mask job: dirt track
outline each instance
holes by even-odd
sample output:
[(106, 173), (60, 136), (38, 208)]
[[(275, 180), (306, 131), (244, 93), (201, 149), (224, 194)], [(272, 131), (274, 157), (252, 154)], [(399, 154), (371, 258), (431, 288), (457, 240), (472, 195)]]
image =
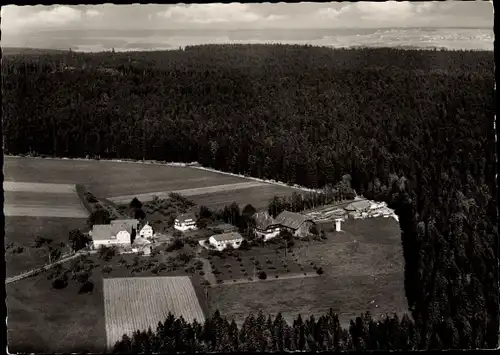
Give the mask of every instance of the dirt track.
[(113, 197), (107, 198), (116, 203), (120, 203), (129, 202), (135, 197), (142, 201), (148, 201), (152, 200), (154, 196), (158, 196), (159, 198), (163, 198), (167, 197), (171, 193), (176, 193), (187, 197), (189, 196), (193, 196), (219, 192), (232, 191), (244, 189), (266, 185), (266, 183), (258, 182), (245, 182), (241, 183), (237, 183), (203, 187), (172, 191), (153, 192), (144, 194)]

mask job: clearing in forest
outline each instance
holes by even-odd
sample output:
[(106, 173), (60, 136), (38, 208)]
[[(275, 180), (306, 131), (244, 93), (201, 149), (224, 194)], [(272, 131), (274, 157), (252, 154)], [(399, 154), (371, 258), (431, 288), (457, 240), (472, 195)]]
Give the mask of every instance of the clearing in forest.
[(176, 317), (182, 316), (187, 322), (191, 322), (195, 319), (202, 324), (205, 318), (190, 277), (180, 276), (182, 277), (145, 277), (123, 278), (111, 278), (103, 280), (104, 301), (107, 343), (108, 350), (111, 350), (124, 334), (131, 336), (136, 330), (146, 330), (150, 327), (155, 331), (159, 321), (164, 322), (170, 312)]

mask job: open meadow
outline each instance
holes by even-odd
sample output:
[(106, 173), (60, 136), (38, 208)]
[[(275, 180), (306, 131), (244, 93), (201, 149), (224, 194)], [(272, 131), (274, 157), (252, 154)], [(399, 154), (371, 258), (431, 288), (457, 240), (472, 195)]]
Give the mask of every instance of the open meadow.
[[(95, 255), (88, 256), (82, 261), (75, 260), (63, 264), (60, 271), (54, 270), (43, 272), (35, 276), (6, 285), (8, 317), (8, 343), (10, 352), (43, 352), (48, 353), (65, 352), (103, 352), (106, 347), (105, 285), (115, 285), (113, 280), (122, 280), (127, 277), (131, 286), (135, 277), (153, 282), (168, 279), (159, 288), (168, 292), (169, 278), (185, 280), (178, 283), (176, 291), (190, 295), (190, 303), (181, 303), (186, 307), (195, 309), (197, 318), (203, 320), (208, 310), (204, 288), (200, 286), (202, 277), (192, 274), (186, 273), (183, 266), (176, 270), (162, 269), (155, 272), (151, 263), (162, 266), (153, 260), (163, 261), (162, 256), (137, 258), (134, 254), (115, 256), (108, 260), (102, 259)], [(135, 287), (136, 292), (143, 292), (143, 295), (129, 295), (128, 301), (132, 303), (121, 303), (123, 312), (129, 310), (135, 299), (138, 307), (148, 307), (156, 302), (163, 302), (168, 313), (169, 302), (175, 302), (175, 293), (171, 301), (159, 292), (161, 299), (151, 298), (155, 290)], [(72, 277), (80, 275), (82, 271), (76, 271), (78, 265), (83, 266), (89, 273), (94, 289), (89, 293), (80, 293), (81, 283)], [(66, 273), (68, 277), (67, 286), (61, 289), (53, 288), (52, 282), (56, 273), (61, 274)], [(123, 293), (116, 293), (113, 301), (108, 287), (108, 306), (118, 308), (118, 301)], [(158, 320), (151, 326), (155, 331)]]
[[(10, 277), (43, 265), (49, 263), (48, 254), (48, 250), (46, 246), (36, 248), (34, 244), (37, 236), (49, 239), (53, 239), (51, 245), (57, 246), (61, 243), (69, 243), (69, 232), (73, 229), (79, 229), (83, 231), (87, 229), (86, 218), (57, 218), (22, 216), (6, 216), (5, 221), (5, 236), (4, 241), (6, 248), (6, 276)], [(19, 247), (23, 249), (18, 252), (13, 251)]]
[(229, 282), (209, 289), (209, 297), (210, 313), (218, 309), (241, 324), (250, 311), (257, 312), (260, 308), (266, 313), (274, 314), (281, 312), (288, 321), (292, 321), (298, 314), (319, 316), (331, 308), (341, 314), (341, 321), (345, 324), (353, 317), (368, 311), (375, 315), (395, 312), (400, 313), (406, 312), (407, 306), (403, 283), (403, 259), (399, 237), (400, 233), (397, 222), (392, 219), (377, 218), (348, 221), (342, 225), (343, 232), (329, 232), (332, 227), (328, 223), (322, 226), (327, 232), (328, 239), (324, 241), (308, 241), (300, 242), (294, 247), (292, 256), (305, 265), (312, 263), (323, 268), (324, 274), (319, 277), (289, 279), (233, 285)]
[(51, 280), (47, 280), (47, 273), (42, 273), (38, 275), (6, 285), (7, 327), (7, 342), (10, 353), (47, 353), (102, 352), (106, 345), (106, 339), (102, 282), (94, 282), (94, 291), (90, 294), (78, 294), (79, 286), (75, 281), (70, 282), (65, 289), (53, 289)]
[(295, 188), (265, 183), (215, 172), (188, 167), (136, 163), (132, 162), (118, 162), (99, 160), (80, 160), (4, 157), (4, 173), (6, 181), (47, 183), (68, 184), (81, 184), (86, 186), (87, 190), (99, 197), (104, 197), (118, 202), (129, 201), (135, 196), (141, 196), (146, 199), (150, 199), (155, 195), (167, 194), (171, 192), (178, 192), (187, 196), (198, 204), (202, 204), (208, 207), (221, 207), (234, 201), (244, 205), (250, 203), (259, 206), (266, 206), (270, 199), (275, 195), (283, 196), (299, 190)]
[(191, 322), (195, 319), (202, 324), (205, 318), (193, 286), (189, 277), (149, 277), (139, 278), (118, 278), (104, 279), (103, 284), (107, 341), (108, 349), (112, 349), (115, 343), (120, 340), (123, 334), (130, 334), (139, 329), (155, 329), (159, 321), (164, 322), (170, 312), (178, 317), (182, 316), (186, 321)]

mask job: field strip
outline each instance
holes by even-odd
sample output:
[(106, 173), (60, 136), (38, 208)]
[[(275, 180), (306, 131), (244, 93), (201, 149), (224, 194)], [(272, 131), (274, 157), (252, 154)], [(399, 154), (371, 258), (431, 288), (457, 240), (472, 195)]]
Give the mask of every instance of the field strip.
[(205, 187), (195, 188), (180, 190), (170, 191), (156, 192), (134, 195), (130, 195), (114, 197), (108, 197), (108, 199), (115, 203), (128, 203), (135, 197), (144, 202), (152, 200), (154, 196), (161, 198), (167, 198), (170, 193), (176, 193), (185, 196), (193, 196), (221, 192), (233, 191), (255, 187), (262, 186), (268, 184), (261, 182), (241, 182), (243, 183), (238, 183), (219, 185)]
[(248, 278), (244, 278), (236, 279), (236, 281), (228, 280), (224, 280), (224, 284), (213, 284), (209, 287), (221, 287), (239, 284), (251, 283), (260, 282), (279, 281), (283, 280), (300, 278), (319, 277), (320, 275), (315, 272), (313, 273), (311, 272), (304, 276), (304, 273), (300, 273), (289, 275), (283, 275), (278, 278), (273, 277), (273, 275), (268, 275), (266, 279), (261, 279), (257, 278), (253, 280), (248, 280)]
[(22, 206), (8, 205), (4, 205), (4, 212), (5, 216), (16, 216), (39, 217), (52, 217), (75, 218), (87, 218), (89, 214), (80, 208), (67, 208), (59, 207), (61, 208), (46, 207)]
[(202, 324), (205, 320), (203, 312), (193, 286), (189, 277), (147, 277), (113, 278), (103, 279), (103, 291), (105, 314), (105, 324), (108, 350), (112, 350), (116, 342), (120, 340), (124, 334), (130, 336), (137, 330), (146, 330), (150, 327), (155, 332), (159, 321), (164, 322), (170, 312), (177, 318), (182, 316), (187, 322), (191, 322), (195, 319)]
[[(187, 167), (200, 170), (208, 171), (224, 175), (232, 176), (246, 179), (290, 188), (307, 192), (313, 192), (322, 193), (322, 189), (313, 189), (295, 184), (292, 186), (283, 182), (271, 179), (267, 180), (240, 174), (235, 174), (201, 166), (198, 162), (185, 163), (175, 162), (154, 161), (152, 160), (139, 161), (128, 159), (100, 159), (99, 161), (106, 161), (118, 163), (126, 163), (145, 164), (165, 166)], [(90, 161), (98, 161), (96, 159), (76, 158), (61, 158), (47, 157), (43, 158), (39, 157), (29, 157), (29, 159), (64, 160)], [(5, 157), (11, 158), (28, 159), (28, 157), (24, 157), (12, 155), (6, 155)]]
[(42, 183), (19, 182), (11, 181), (4, 181), (3, 185), (4, 191), (15, 192), (22, 192), (45, 193), (64, 193), (62, 194), (76, 193), (76, 189), (75, 185), (71, 184), (64, 184)]

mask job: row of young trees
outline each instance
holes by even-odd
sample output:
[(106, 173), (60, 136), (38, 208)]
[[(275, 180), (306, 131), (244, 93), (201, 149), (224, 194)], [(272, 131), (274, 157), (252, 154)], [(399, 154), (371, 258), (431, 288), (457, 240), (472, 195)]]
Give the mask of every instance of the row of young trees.
[(494, 65), (492, 52), (456, 51), (452, 52), (387, 49), (356, 49), (348, 50), (278, 45), (218, 45), (190, 47), (178, 52), (126, 53), (49, 55), (43, 58), (11, 57), (4, 60), (2, 105), (5, 149), (8, 153), (19, 154), (31, 152), (60, 156), (79, 156), (92, 155), (173, 161), (195, 161), (217, 169), (304, 185), (313, 188), (336, 184), (349, 173), (352, 188), (367, 197), (387, 201), (399, 216), (405, 264), (405, 290), (422, 346), (431, 346), (434, 333), (446, 340), (446, 327), (439, 326), (444, 319), (464, 340), (479, 334), (480, 347), (497, 347), (499, 326), (498, 289), (496, 188), (493, 126), (494, 104)]
[[(239, 327), (234, 320), (230, 321), (217, 311), (202, 324), (197, 321), (187, 322), (181, 317), (177, 318), (170, 314), (164, 322), (159, 322), (155, 332), (150, 328), (146, 331), (137, 331), (129, 335), (125, 334), (115, 345), (113, 353), (154, 353), (187, 352), (264, 352), (287, 351), (326, 351), (415, 350), (419, 349), (419, 332), (411, 318), (405, 314), (401, 318), (396, 315), (387, 315), (376, 320), (368, 312), (351, 321), (347, 328), (342, 327), (338, 316), (331, 308), (329, 312), (317, 318), (313, 316), (305, 319), (300, 315), (290, 325), (279, 312), (274, 318), (270, 315), (266, 317), (261, 310), (257, 315), (249, 314)], [(436, 349), (444, 349), (443, 341), (438, 334), (434, 334), (431, 346)], [(454, 343), (454, 348), (460, 348), (464, 344), (461, 339), (444, 340), (449, 343)], [(449, 324), (442, 322), (441, 326), (447, 330), (446, 336), (450, 337), (454, 336)]]

